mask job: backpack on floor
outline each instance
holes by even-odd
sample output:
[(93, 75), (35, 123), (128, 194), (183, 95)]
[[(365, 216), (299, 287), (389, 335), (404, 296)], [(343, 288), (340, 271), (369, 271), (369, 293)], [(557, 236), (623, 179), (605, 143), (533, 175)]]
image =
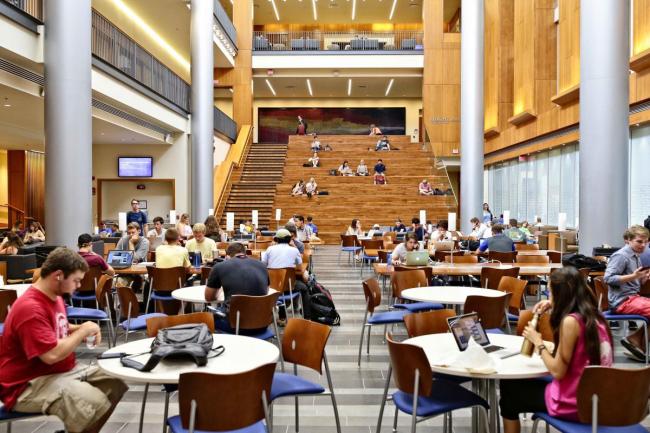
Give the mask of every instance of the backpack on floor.
[(315, 277), (311, 275), (307, 284), (307, 295), (303, 300), (304, 317), (309, 320), (324, 324), (331, 326), (336, 326), (340, 325), (340, 316), (336, 310), (331, 294), (326, 288), (316, 281)]

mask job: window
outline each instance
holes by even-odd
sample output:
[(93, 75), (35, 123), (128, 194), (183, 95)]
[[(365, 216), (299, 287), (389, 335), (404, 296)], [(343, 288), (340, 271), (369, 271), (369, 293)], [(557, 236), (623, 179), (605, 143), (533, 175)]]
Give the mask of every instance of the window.
[(629, 220), (630, 224), (643, 224), (644, 220), (650, 215), (650, 177), (647, 173), (650, 166), (650, 126), (635, 128), (631, 129), (630, 168), (630, 195), (629, 200), (630, 211)]

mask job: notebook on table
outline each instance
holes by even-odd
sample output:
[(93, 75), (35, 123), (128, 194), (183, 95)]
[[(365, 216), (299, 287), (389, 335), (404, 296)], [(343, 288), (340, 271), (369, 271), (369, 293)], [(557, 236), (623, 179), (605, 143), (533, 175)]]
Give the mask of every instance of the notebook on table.
[(469, 344), (469, 340), (472, 339), (484, 349), (488, 353), (494, 353), (502, 358), (508, 357), (520, 352), (506, 349), (500, 346), (491, 344), (488, 335), (484, 329), (478, 317), (477, 313), (466, 314), (447, 318), (448, 326), (460, 351), (465, 351)]
[(109, 252), (107, 263), (115, 269), (125, 269), (131, 267), (133, 260), (133, 252), (124, 250), (113, 250)]

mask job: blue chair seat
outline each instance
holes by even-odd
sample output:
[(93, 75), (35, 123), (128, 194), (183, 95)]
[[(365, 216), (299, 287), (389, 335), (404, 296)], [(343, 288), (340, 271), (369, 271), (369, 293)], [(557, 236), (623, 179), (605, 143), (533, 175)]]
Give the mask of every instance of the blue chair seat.
[(520, 317), (516, 315), (511, 313), (507, 313), (507, 318), (509, 322), (518, 322), (519, 318)]
[(355, 252), (361, 250), (361, 247), (341, 247), (341, 250), (347, 252)]
[(178, 390), (179, 386), (178, 384), (163, 384), (163, 389), (168, 393), (174, 392)]
[[(434, 380), (432, 384), (432, 391), (431, 396), (419, 396), (416, 416), (430, 416), (444, 413), (463, 408), (474, 406), (482, 406), (488, 409), (489, 407), (486, 401), (472, 392), (458, 385), (448, 381), (442, 380)], [(399, 391), (393, 393), (393, 400), (396, 406), (405, 413), (412, 414), (413, 410), (413, 395)]]
[(417, 302), (413, 303), (402, 303), (394, 304), (392, 307), (400, 309), (405, 309), (410, 312), (414, 313), (417, 312), (442, 309), (443, 307), (442, 305), (437, 303), (423, 302)]
[(372, 316), (368, 318), (368, 323), (373, 325), (382, 324), (398, 323), (403, 321), (404, 315), (408, 313), (408, 311), (403, 310), (397, 311), (381, 312), (373, 314)]
[(76, 292), (71, 295), (72, 300), (79, 301), (94, 301), (96, 300), (96, 296), (94, 292), (90, 294), (84, 295), (80, 294)]
[(91, 308), (71, 307), (67, 307), (66, 312), (69, 319), (77, 319), (100, 320), (104, 320), (109, 319), (107, 315), (104, 311), (96, 309)]
[[(583, 424), (578, 422), (565, 420), (553, 417), (546, 413), (535, 413), (532, 418), (535, 419), (540, 418), (561, 432), (582, 433), (592, 433), (592, 428), (591, 424)], [(618, 427), (606, 426), (598, 425), (598, 433), (647, 433), (647, 430), (640, 424), (634, 424), (634, 425)]]
[[(225, 431), (217, 432), (212, 432), (201, 430), (194, 430), (195, 433), (266, 433), (266, 429), (263, 421), (260, 421), (252, 425), (241, 429)], [(182, 427), (180, 416), (175, 416), (168, 419), (167, 423), (172, 433), (187, 433), (190, 431)]]
[[(154, 292), (150, 295), (150, 299), (161, 301), (172, 301), (176, 299), (169, 295), (165, 295)], [(160, 292), (163, 293), (171, 293), (169, 292)]]
[(29, 413), (10, 411), (5, 409), (3, 404), (0, 408), (0, 421), (7, 421), (40, 416), (44, 415), (41, 413)]
[(274, 373), (270, 397), (271, 401), (272, 401), (279, 397), (296, 395), (311, 394), (317, 394), (324, 393), (325, 389), (320, 385), (295, 375), (286, 373)]
[(4, 324), (2, 323), (0, 323), (0, 337), (3, 333), (4, 329)]
[(300, 295), (300, 291), (295, 291), (294, 293), (293, 291), (289, 294), (285, 294), (278, 297), (277, 304), (279, 305), (283, 304), (288, 301), (292, 301), (293, 299), (297, 299)]
[(619, 314), (613, 313), (608, 311), (604, 313), (605, 318), (608, 320), (634, 320), (643, 321), (647, 323), (650, 322), (650, 320), (644, 316), (631, 314)]
[(275, 337), (275, 335), (269, 326), (265, 331), (257, 334), (248, 335), (246, 336), (263, 340), (267, 340)]
[(157, 317), (166, 317), (166, 314), (162, 313), (151, 313), (147, 314), (144, 314), (130, 320), (126, 320), (120, 323), (120, 327), (124, 329), (137, 330), (141, 330), (146, 329), (146, 320), (150, 318)]

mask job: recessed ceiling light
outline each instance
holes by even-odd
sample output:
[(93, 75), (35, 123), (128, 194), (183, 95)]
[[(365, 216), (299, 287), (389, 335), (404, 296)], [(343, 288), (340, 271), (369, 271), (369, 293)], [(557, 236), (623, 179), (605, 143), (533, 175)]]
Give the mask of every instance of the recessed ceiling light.
[(276, 93), (272, 85), (268, 79), (265, 79), (265, 81), (268, 87), (274, 96), (276, 96)]
[(392, 20), (393, 18), (394, 13), (396, 8), (397, 0), (393, 0), (393, 3), (390, 12), (389, 16), (389, 20)]
[(352, 7), (352, 14), (351, 19), (354, 20), (355, 20), (356, 16), (356, 0), (353, 0)]
[(308, 89), (310, 96), (313, 96), (312, 88), (311, 84), (310, 79), (308, 79), (306, 80)]
[(317, 12), (316, 3), (317, 0), (312, 0), (312, 4), (313, 18), (316, 22), (318, 20), (318, 16)]
[(280, 21), (279, 13), (277, 7), (275, 3), (275, 0), (270, 0), (276, 17), (277, 22), (278, 21)]
[(11, 107), (11, 104), (9, 102), (7, 97), (5, 97), (4, 100), (3, 107), (7, 107), (7, 108)]
[(389, 96), (387, 95), (389, 94), (394, 82), (394, 78), (391, 78), (388, 84), (385, 94), (385, 96)]
[(351, 95), (352, 87), (352, 79), (348, 79), (347, 95), (349, 96)]

